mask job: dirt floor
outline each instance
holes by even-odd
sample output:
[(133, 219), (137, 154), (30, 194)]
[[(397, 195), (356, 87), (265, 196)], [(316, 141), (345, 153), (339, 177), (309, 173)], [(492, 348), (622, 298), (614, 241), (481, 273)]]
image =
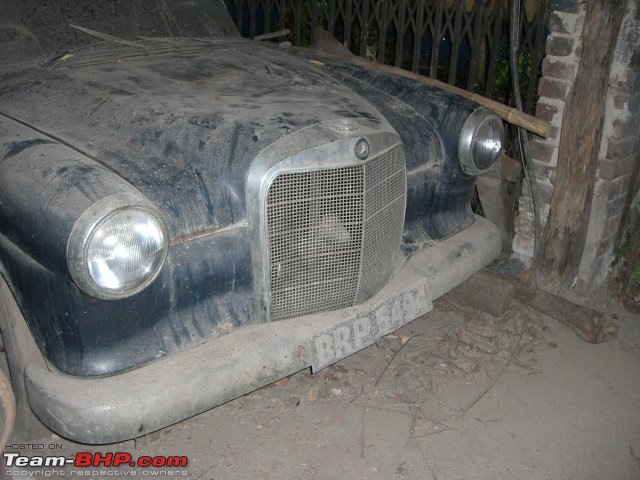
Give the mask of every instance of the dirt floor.
[[(620, 330), (616, 340), (594, 346), (578, 339), (569, 329), (516, 300), (500, 319), (456, 304), (449, 296), (436, 301), (435, 310), (367, 349), (313, 375), (305, 371), (184, 422), (138, 440), (101, 447), (80, 446), (52, 436), (40, 441), (54, 450), (21, 451), (30, 455), (72, 455), (77, 451), (128, 452), (134, 456), (187, 455), (187, 468), (137, 470), (93, 468), (91, 478), (120, 478), (165, 473), (164, 478), (221, 479), (577, 479), (640, 480), (640, 318), (617, 309), (614, 304), (599, 304), (601, 310), (609, 311)], [(62, 469), (7, 468), (7, 478), (30, 474), (32, 479), (56, 475), (74, 476), (91, 470), (69, 467)]]

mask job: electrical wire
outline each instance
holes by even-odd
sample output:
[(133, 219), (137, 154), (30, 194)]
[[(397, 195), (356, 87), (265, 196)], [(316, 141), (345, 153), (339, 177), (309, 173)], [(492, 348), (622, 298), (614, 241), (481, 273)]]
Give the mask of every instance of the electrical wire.
[[(535, 273), (537, 264), (540, 244), (540, 236), (541, 223), (539, 213), (539, 207), (535, 182), (535, 176), (530, 158), (529, 133), (524, 129), (517, 126), (518, 139), (520, 150), (520, 159), (523, 166), (523, 170), (525, 179), (529, 188), (532, 203), (534, 232), (534, 240), (531, 273), (529, 277), (529, 285), (534, 288), (536, 287), (536, 277)], [(519, 45), (520, 21), (520, 0), (512, 0), (511, 5), (510, 37), (511, 51), (511, 73), (513, 93), (516, 107), (518, 110), (523, 111), (519, 81), (518, 61)]]

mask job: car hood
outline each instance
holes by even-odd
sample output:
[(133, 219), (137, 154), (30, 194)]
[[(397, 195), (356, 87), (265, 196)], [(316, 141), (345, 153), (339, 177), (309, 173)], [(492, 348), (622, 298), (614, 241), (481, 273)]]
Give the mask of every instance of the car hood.
[(43, 67), (0, 73), (0, 112), (36, 129), (92, 158), (133, 185), (155, 203), (165, 218), (172, 238), (181, 238), (238, 223), (246, 219), (245, 194), (246, 173), (253, 159), (263, 148), (299, 129), (331, 119), (350, 117), (382, 118), (373, 106), (304, 59), (296, 58), (275, 47), (242, 40), (218, 41), (158, 39), (141, 42), (140, 46), (102, 44), (69, 54)]

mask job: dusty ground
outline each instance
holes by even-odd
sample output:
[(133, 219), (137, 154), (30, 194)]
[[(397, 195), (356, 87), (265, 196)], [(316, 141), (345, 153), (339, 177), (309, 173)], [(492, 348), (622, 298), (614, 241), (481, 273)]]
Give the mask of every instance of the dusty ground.
[[(621, 329), (617, 339), (602, 345), (589, 345), (553, 320), (516, 301), (501, 319), (455, 304), (447, 296), (436, 303), (436, 310), (352, 357), (313, 375), (306, 371), (145, 438), (116, 445), (86, 448), (54, 437), (43, 439), (44, 444), (58, 444), (68, 456), (77, 451), (128, 452), (134, 455), (188, 455), (189, 463), (185, 470), (192, 479), (437, 479), (640, 479), (640, 317), (618, 312), (613, 318)], [(44, 472), (24, 468), (6, 472), (44, 478)], [(91, 478), (115, 478), (99, 471)], [(120, 479), (133, 472), (116, 471)], [(59, 471), (69, 477), (74, 469)], [(611, 311), (611, 305), (599, 305)]]

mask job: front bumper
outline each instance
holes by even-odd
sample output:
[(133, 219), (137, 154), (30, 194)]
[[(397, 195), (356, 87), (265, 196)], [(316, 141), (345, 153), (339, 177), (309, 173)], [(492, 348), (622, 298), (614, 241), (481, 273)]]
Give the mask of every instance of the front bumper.
[(244, 327), (230, 334), (191, 349), (158, 360), (133, 370), (108, 377), (94, 378), (73, 377), (40, 365), (27, 365), (25, 379), (30, 406), (41, 421), (58, 434), (78, 442), (96, 444), (117, 442), (146, 434), (205, 411), (310, 366), (315, 371), (372, 344), (381, 337), (432, 310), (432, 301), (456, 286), (497, 257), (501, 243), (499, 232), (491, 223), (478, 216), (472, 226), (413, 255), (387, 286), (365, 303), (353, 307), (270, 323)]

